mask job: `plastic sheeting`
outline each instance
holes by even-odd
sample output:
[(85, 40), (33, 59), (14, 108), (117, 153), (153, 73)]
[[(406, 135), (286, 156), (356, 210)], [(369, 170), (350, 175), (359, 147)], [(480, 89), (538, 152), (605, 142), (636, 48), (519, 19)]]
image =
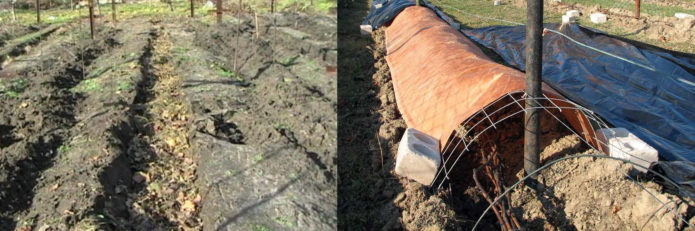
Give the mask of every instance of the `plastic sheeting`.
[[(363, 25), (371, 25), (372, 29), (376, 29), (381, 26), (391, 21), (403, 10), (408, 7), (417, 5), (414, 0), (373, 0), (370, 12), (366, 17), (362, 24)], [(437, 9), (434, 5), (424, 0), (420, 0), (421, 6), (427, 7), (435, 11), (437, 15), (448, 23), (453, 24), (453, 20), (445, 16), (445, 14)]]
[(679, 185), (678, 187), (674, 187), (670, 184), (664, 183), (663, 185), (667, 187), (668, 190), (672, 190), (683, 195), (687, 196), (691, 198), (695, 198), (695, 163), (691, 162), (681, 161), (668, 161), (666, 162), (658, 162), (654, 167), (655, 170), (667, 176)]
[[(470, 40), (444, 22), (432, 11), (424, 7), (408, 7), (400, 13), (386, 29), (385, 39), (387, 54), (386, 59), (390, 69), (399, 110), (408, 126), (415, 128), (439, 139), (442, 148), (452, 132), (465, 120), (497, 99), (510, 93), (522, 91), (525, 87), (524, 74), (517, 70), (497, 63), (491, 60)], [(563, 114), (575, 129), (586, 135), (587, 140), (594, 137), (587, 120), (576, 110), (563, 110)], [(556, 98), (560, 96), (548, 86), (544, 86), (542, 91), (551, 97)], [(567, 104), (562, 101), (554, 102), (561, 107)]]
[[(543, 82), (549, 85), (566, 97), (589, 109), (594, 111), (614, 126), (626, 128), (659, 151), (660, 160), (680, 160), (695, 161), (695, 57), (613, 37), (597, 31), (581, 27), (575, 24), (546, 24), (545, 27), (559, 31), (579, 42), (602, 50), (644, 66), (642, 67), (590, 49), (555, 33), (547, 33), (543, 38)], [(525, 70), (525, 26), (496, 26), (462, 31), (465, 35), (498, 53), (506, 62), (521, 70)]]

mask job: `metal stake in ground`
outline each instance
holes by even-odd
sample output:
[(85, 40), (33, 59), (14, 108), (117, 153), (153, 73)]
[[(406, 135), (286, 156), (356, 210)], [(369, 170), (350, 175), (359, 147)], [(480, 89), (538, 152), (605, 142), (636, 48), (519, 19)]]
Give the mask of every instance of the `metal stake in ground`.
[(93, 6), (94, 0), (90, 0), (89, 3), (89, 11), (90, 27), (90, 31), (91, 39), (94, 39), (94, 8)]
[(40, 24), (41, 23), (40, 16), (40, 1), (38, 0), (36, 0), (36, 10), (37, 20), (37, 24)]
[(238, 75), (237, 64), (237, 60), (238, 56), (237, 56), (239, 48), (239, 38), (241, 35), (241, 23), (240, 14), (242, 10), (242, 0), (239, 0), (239, 1), (236, 17), (237, 15), (237, 29), (236, 44), (234, 52), (234, 69), (235, 75)]
[(194, 16), (194, 0), (190, 0), (190, 17), (193, 18)]
[[(526, 38), (527, 43), (526, 52), (526, 93), (529, 98), (536, 99), (542, 97), (541, 88), (542, 48), (542, 28), (543, 4), (542, 0), (528, 0), (527, 11)], [(525, 115), (524, 155), (524, 167), (526, 175), (531, 173), (537, 169), (539, 165), (539, 153), (540, 149), (539, 145), (540, 133), (540, 116), (541, 110), (538, 100), (526, 100), (525, 103), (526, 110)], [(529, 179), (536, 179), (537, 175), (533, 175)]]
[(640, 2), (642, 1), (638, 0), (635, 0), (635, 18), (638, 19), (640, 18)]
[(222, 21), (222, 2), (221, 0), (217, 0), (216, 9), (217, 18), (217, 22), (219, 25)]
[(116, 23), (117, 22), (116, 15), (116, 5), (115, 0), (111, 0), (112, 19), (113, 23)]

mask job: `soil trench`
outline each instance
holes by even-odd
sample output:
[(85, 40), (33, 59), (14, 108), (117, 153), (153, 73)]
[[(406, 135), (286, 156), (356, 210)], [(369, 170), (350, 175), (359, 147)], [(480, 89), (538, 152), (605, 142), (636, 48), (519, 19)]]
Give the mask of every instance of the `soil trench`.
[[(16, 68), (21, 70), (20, 75), (10, 79), (2, 79), (3, 83), (9, 83), (11, 87), (5, 89), (0, 121), (3, 137), (0, 154), (0, 200), (4, 202), (0, 205), (1, 229), (12, 229), (15, 223), (12, 218), (22, 216), (32, 205), (31, 201), (37, 197), (34, 187), (43, 187), (41, 176), (53, 165), (53, 161), (59, 154), (62, 146), (74, 133), (70, 130), (77, 122), (76, 116), (78, 104), (84, 99), (83, 95), (69, 91), (85, 77), (86, 67), (109, 46), (103, 43), (75, 44), (67, 37), (75, 36), (67, 31), (53, 37), (54, 42), (21, 57), (40, 57), (37, 53), (52, 54), (66, 61), (52, 61), (32, 59), (34, 66), (23, 64)], [(83, 51), (83, 56), (69, 56), (62, 50)], [(14, 67), (2, 71), (14, 71)], [(107, 36), (113, 31), (106, 31)]]
[(336, 67), (335, 17), (287, 13), (258, 16), (264, 23), (256, 24), (253, 15), (219, 25), (208, 25), (201, 21), (162, 17), (138, 17), (99, 27), (96, 40), (90, 40), (88, 28), (78, 23), (66, 24), (6, 64), (0, 73), (0, 185), (0, 230), (216, 230), (265, 229), (334, 230), (337, 220), (335, 200), (337, 172), (336, 153)]

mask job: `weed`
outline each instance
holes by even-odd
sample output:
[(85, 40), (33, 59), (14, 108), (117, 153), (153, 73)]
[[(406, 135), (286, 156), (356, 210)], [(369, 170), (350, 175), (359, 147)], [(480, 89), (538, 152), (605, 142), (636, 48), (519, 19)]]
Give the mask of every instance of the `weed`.
[(18, 98), (21, 93), (28, 87), (28, 83), (23, 79), (17, 79), (11, 81), (7, 83), (0, 82), (0, 94), (6, 95), (6, 96), (14, 98)]
[(187, 62), (191, 60), (191, 57), (187, 55), (180, 55), (176, 56), (176, 63), (177, 65), (181, 65), (181, 63)]
[(292, 66), (292, 65), (296, 64), (296, 61), (299, 57), (299, 55), (293, 55), (295, 56), (290, 56), (283, 58), (280, 60), (276, 61), (277, 63), (282, 65), (286, 67)]
[(235, 78), (236, 76), (236, 74), (234, 72), (218, 66), (217, 68), (217, 72), (220, 76), (228, 78)]
[(86, 80), (81, 82), (76, 86), (72, 89), (72, 91), (77, 92), (90, 92), (100, 90), (102, 90), (103, 87), (99, 80), (100, 79), (88, 79)]
[(261, 154), (257, 154), (259, 155), (255, 155), (254, 158), (254, 162), (259, 162), (265, 159), (265, 157)]
[(276, 123), (272, 126), (277, 130), (290, 130), (290, 126), (288, 124), (282, 123)]
[(118, 86), (118, 91), (129, 91), (133, 89), (133, 88), (132, 84), (128, 81), (119, 81)]
[(177, 47), (179, 46), (175, 47), (172, 50), (174, 53), (183, 54), (189, 51), (190, 49), (183, 47)]
[(251, 230), (254, 231), (269, 231), (272, 230), (268, 227), (264, 225), (260, 224), (254, 224), (253, 226), (252, 224)]
[(286, 216), (281, 216), (283, 217), (275, 217), (274, 219), (277, 223), (289, 228), (291, 228), (297, 226), (297, 223), (292, 221), (290, 221), (290, 217)]
[(239, 75), (233, 71), (229, 70), (219, 66), (216, 66), (218, 75), (222, 76), (223, 77), (233, 79), (237, 81), (242, 82), (245, 80)]
[(68, 153), (71, 149), (72, 147), (70, 145), (66, 144), (62, 144), (60, 147), (59, 145), (58, 152), (63, 154)]

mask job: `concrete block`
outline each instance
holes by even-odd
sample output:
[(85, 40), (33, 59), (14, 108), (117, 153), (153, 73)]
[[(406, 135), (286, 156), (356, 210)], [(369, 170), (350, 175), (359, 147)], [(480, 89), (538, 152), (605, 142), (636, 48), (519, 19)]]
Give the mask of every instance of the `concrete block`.
[(695, 19), (695, 15), (693, 15), (685, 13), (675, 13), (674, 17), (681, 19)]
[(605, 128), (597, 130), (597, 137), (602, 143), (603, 150), (608, 152), (607, 154), (613, 157), (624, 159), (634, 162), (644, 168), (636, 167), (638, 171), (646, 172), (645, 168), (649, 168), (651, 164), (658, 161), (658, 151), (634, 135), (624, 128)]
[(372, 32), (372, 26), (370, 25), (360, 25), (360, 29), (361, 35), (370, 35)]
[(563, 15), (562, 18), (562, 23), (564, 24), (571, 23), (575, 23), (577, 19), (577, 17), (565, 15)]
[(432, 184), (435, 176), (440, 165), (441, 159), (439, 148), (439, 140), (432, 137), (413, 128), (408, 128), (405, 132), (400, 142), (397, 155), (396, 162), (395, 172), (400, 175), (416, 181), (424, 185), (428, 186)]
[(579, 10), (571, 10), (567, 11), (565, 15), (572, 17), (579, 17), (581, 13), (580, 12)]
[(605, 14), (601, 13), (592, 13), (590, 16), (591, 21), (596, 24), (598, 24), (605, 23), (607, 20), (607, 16)]
[(502, 5), (502, 1), (500, 0), (495, 0), (494, 3), (495, 6)]

